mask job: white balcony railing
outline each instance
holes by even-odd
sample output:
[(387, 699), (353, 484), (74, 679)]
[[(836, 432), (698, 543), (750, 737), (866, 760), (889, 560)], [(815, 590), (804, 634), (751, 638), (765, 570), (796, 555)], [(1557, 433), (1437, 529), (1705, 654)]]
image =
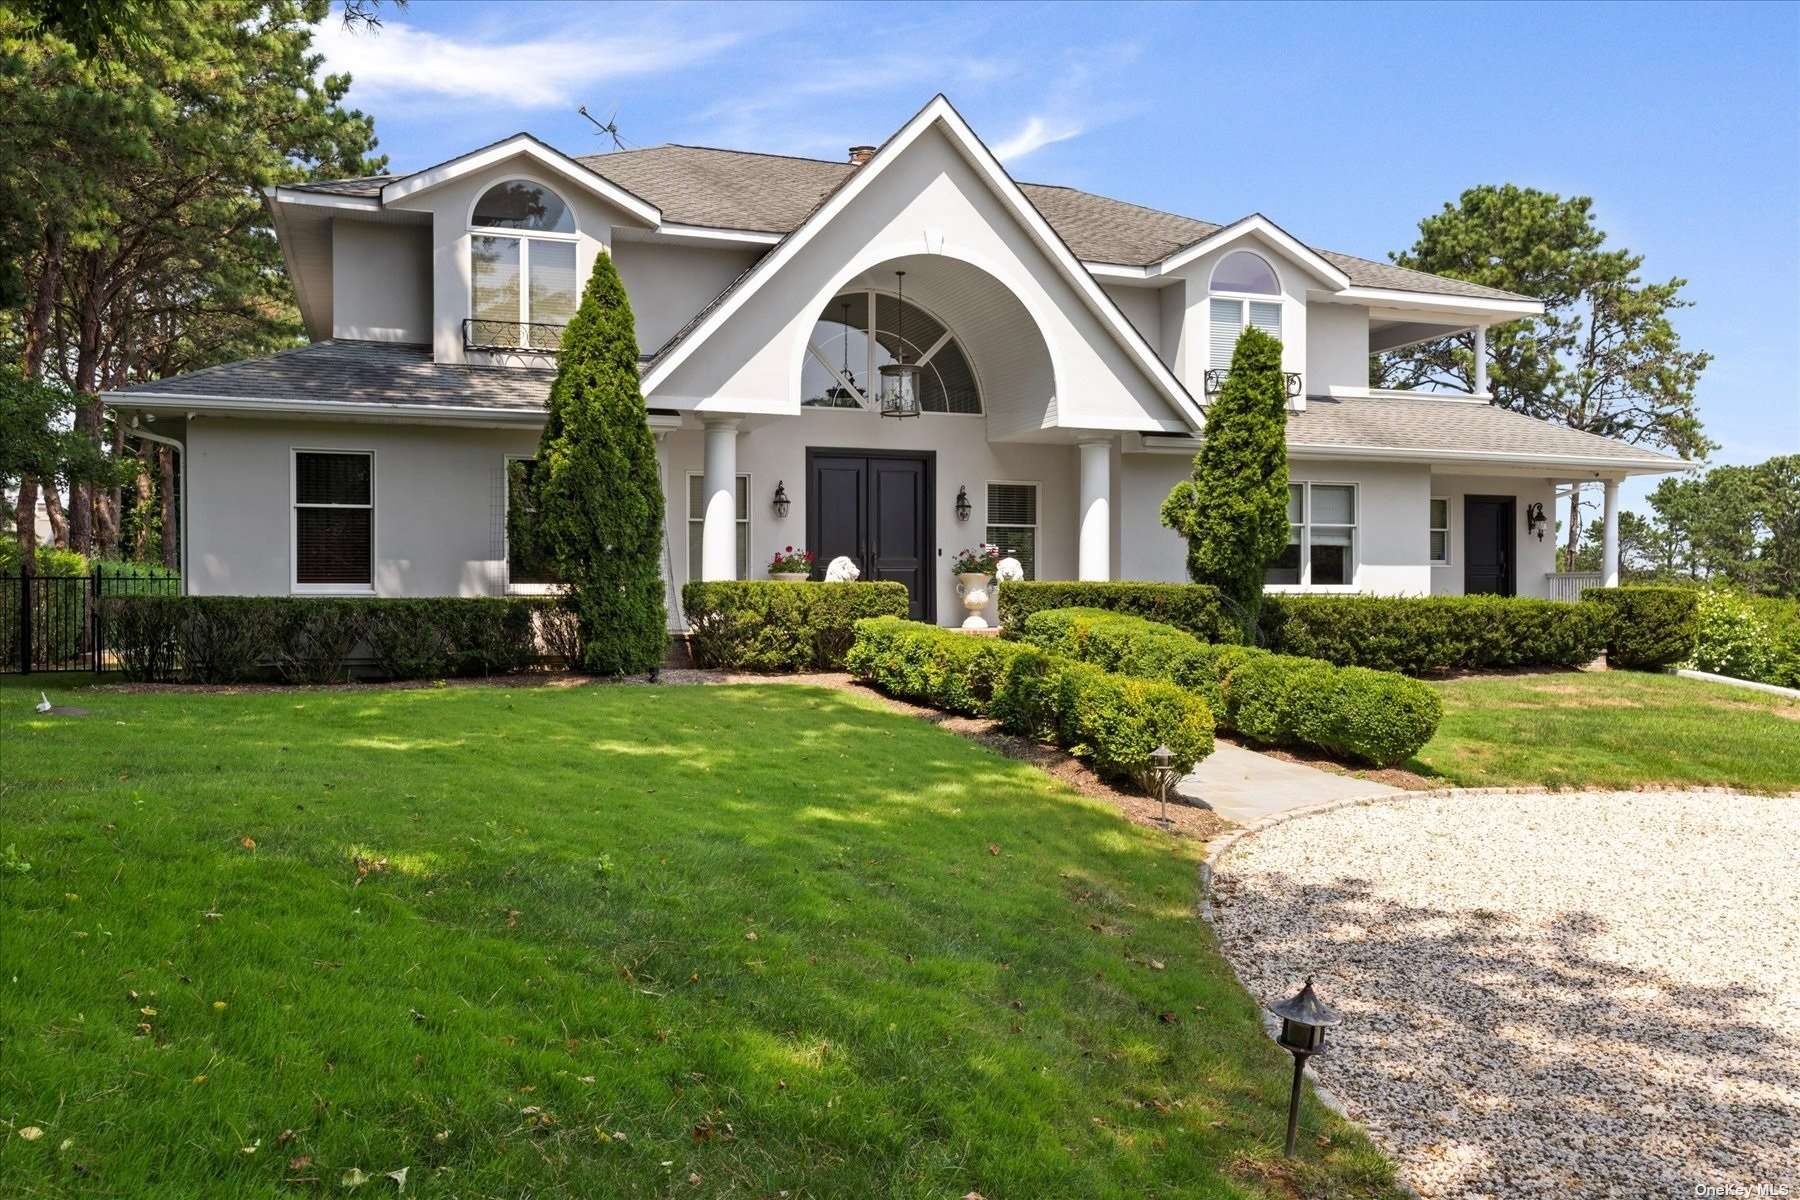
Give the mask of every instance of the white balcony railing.
[(1545, 575), (1551, 600), (1571, 602), (1578, 601), (1585, 590), (1602, 586), (1602, 573), (1597, 571), (1583, 572), (1552, 572)]

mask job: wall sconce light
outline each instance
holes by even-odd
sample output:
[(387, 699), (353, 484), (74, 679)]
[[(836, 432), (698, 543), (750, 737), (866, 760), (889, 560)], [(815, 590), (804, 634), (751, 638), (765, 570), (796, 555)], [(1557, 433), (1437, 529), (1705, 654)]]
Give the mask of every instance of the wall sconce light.
[(779, 481), (773, 497), (773, 509), (777, 518), (785, 519), (788, 514), (791, 502), (785, 490), (784, 481)]
[(955, 512), (959, 522), (965, 522), (969, 519), (972, 509), (971, 503), (967, 495), (966, 485), (959, 486), (959, 490), (955, 503)]
[(1546, 528), (1549, 522), (1541, 502), (1526, 505), (1525, 512), (1528, 535), (1534, 534), (1540, 542), (1544, 539)]

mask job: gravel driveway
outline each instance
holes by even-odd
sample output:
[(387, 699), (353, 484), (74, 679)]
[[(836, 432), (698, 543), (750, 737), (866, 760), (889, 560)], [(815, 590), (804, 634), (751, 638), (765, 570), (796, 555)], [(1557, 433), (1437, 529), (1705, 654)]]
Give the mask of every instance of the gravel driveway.
[(1580, 1195), (1800, 1195), (1800, 800), (1689, 792), (1407, 797), (1299, 817), (1240, 840), (1219, 863), (1217, 923), (1225, 952), (1263, 1003), (1291, 993), (1306, 972), (1347, 1019), (1316, 1071), (1399, 1161), (1402, 1177), (1425, 1197), (1513, 1196), (1542, 1191)]

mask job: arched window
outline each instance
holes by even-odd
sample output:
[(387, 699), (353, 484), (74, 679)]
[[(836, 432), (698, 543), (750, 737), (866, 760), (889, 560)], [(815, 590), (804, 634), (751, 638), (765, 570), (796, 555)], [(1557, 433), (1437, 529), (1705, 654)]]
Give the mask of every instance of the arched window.
[[(903, 345), (907, 362), (920, 364), (920, 409), (931, 413), (981, 414), (982, 408), (978, 384), (971, 365), (956, 339), (938, 319), (907, 300), (903, 316), (897, 296), (869, 289), (860, 289), (835, 296), (819, 315), (810, 339), (802, 375), (803, 406), (854, 409), (872, 407), (871, 384), (882, 365), (895, 361)], [(874, 316), (874, 337), (869, 336), (871, 311)]]
[(471, 216), (471, 316), (464, 339), (470, 349), (526, 349), (553, 352), (560, 344), (562, 329), (575, 312), (579, 291), (576, 263), (576, 229), (572, 211), (561, 197), (543, 185), (515, 178), (489, 188), (476, 203)]
[(1271, 265), (1262, 257), (1249, 251), (1239, 250), (1226, 255), (1215, 265), (1210, 284), (1209, 323), (1209, 367), (1214, 370), (1228, 370), (1238, 337), (1246, 326), (1254, 326), (1279, 339), (1281, 335), (1281, 304), (1279, 279)]

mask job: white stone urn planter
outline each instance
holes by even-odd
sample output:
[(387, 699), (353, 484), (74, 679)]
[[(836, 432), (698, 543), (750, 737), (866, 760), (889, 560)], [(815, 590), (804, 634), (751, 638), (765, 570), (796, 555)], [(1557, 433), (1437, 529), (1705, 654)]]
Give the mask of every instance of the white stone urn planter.
[(771, 572), (770, 580), (782, 582), (805, 582), (809, 577), (807, 572)]
[(991, 627), (982, 613), (990, 601), (991, 578), (987, 573), (972, 572), (960, 574), (958, 590), (968, 615), (962, 624), (963, 629), (987, 629)]

